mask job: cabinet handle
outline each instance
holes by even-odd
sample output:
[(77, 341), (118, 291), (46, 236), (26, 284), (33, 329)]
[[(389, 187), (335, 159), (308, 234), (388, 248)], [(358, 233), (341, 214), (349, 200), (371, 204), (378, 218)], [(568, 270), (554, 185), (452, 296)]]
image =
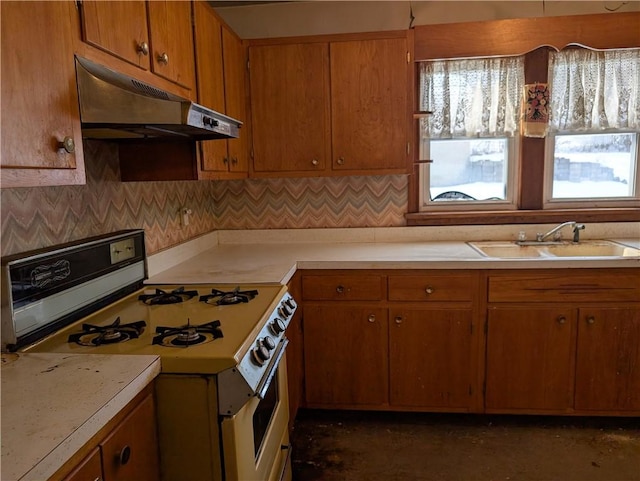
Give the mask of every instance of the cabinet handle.
[(238, 163), (238, 159), (235, 157), (233, 157), (231, 162), (233, 163), (231, 164), (237, 165)]
[(394, 321), (397, 325), (399, 325), (403, 322), (403, 318), (401, 316), (397, 316)]
[(591, 316), (588, 316), (586, 322), (589, 324), (594, 324), (595, 322), (595, 317)]
[(141, 43), (137, 45), (137, 49), (136, 49), (138, 53), (143, 55), (146, 56), (149, 54), (149, 47), (148, 43), (144, 42), (141, 42)]
[(319, 162), (318, 160), (314, 158), (314, 159), (311, 160), (311, 164), (314, 166), (316, 166), (320, 163)]
[(377, 320), (376, 319), (375, 315), (372, 314), (368, 316), (368, 322), (373, 323)]
[(564, 316), (560, 316), (557, 318), (557, 322), (560, 324), (565, 324), (566, 320), (566, 317)]
[(337, 160), (337, 164), (340, 165), (344, 165), (345, 161), (346, 160), (342, 157), (339, 157)]
[(158, 55), (158, 58), (157, 58), (159, 62), (164, 64), (167, 65), (169, 61), (168, 54), (165, 52), (160, 55)]
[(68, 136), (66, 136), (62, 141), (58, 143), (58, 149), (60, 150), (64, 150), (68, 153), (73, 153), (75, 150), (75, 143), (73, 138)]
[(118, 458), (121, 465), (126, 465), (129, 461), (131, 457), (131, 450), (130, 446), (126, 445), (125, 445), (121, 451)]
[(340, 285), (339, 284), (336, 288), (336, 292), (340, 294), (344, 293), (344, 286)]
[(429, 287), (426, 287), (425, 291), (426, 295), (427, 293), (428, 295), (433, 293), (434, 291), (434, 290), (431, 286), (427, 286)]
[(223, 158), (223, 162), (226, 166), (229, 162), (229, 159), (226, 157)]

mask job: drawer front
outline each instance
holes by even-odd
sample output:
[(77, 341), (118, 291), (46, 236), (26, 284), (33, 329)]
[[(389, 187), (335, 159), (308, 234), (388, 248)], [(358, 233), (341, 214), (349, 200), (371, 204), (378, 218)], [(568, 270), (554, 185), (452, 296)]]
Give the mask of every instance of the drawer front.
[(621, 301), (632, 302), (640, 300), (640, 271), (628, 271), (630, 272), (592, 274), (586, 275), (566, 273), (531, 275), (523, 276), (495, 276), (489, 277), (489, 291), (488, 298), (489, 302), (542, 302), (557, 301), (572, 302), (604, 302)]
[(389, 301), (471, 301), (478, 289), (477, 280), (477, 276), (466, 274), (436, 274), (432, 275), (426, 275), (390, 276), (388, 281), (389, 283)]
[(302, 283), (303, 299), (308, 300), (383, 300), (385, 288), (385, 277), (381, 275), (305, 275), (302, 279)]

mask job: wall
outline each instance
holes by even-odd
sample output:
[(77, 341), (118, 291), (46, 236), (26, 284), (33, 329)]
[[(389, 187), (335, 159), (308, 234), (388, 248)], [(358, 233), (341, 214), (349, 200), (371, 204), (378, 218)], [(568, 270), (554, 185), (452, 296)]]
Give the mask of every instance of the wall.
[(233, 7), (220, 7), (215, 9), (239, 36), (245, 39), (375, 31), (390, 30), (406, 30), (409, 26), (516, 18), (605, 13), (609, 11), (640, 11), (640, 1), (621, 2), (617, 1), (558, 1), (548, 0), (526, 1), (320, 1), (289, 2)]
[[(116, 145), (105, 142), (89, 141), (85, 143), (87, 185), (81, 186), (42, 187), (0, 190), (1, 255), (7, 255), (128, 228), (144, 228), (146, 235), (147, 253), (151, 254), (217, 229), (238, 229), (395, 226), (404, 225), (404, 214), (407, 210), (407, 180), (406, 176), (336, 178), (251, 180), (238, 181), (121, 182)], [(184, 205), (193, 211), (188, 227), (181, 226), (179, 211)]]

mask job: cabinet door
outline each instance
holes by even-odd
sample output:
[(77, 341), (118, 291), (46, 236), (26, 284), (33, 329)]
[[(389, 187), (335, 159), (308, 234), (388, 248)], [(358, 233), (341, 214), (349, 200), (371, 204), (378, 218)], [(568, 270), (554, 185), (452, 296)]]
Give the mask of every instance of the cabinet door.
[[(75, 76), (73, 32), (77, 29), (78, 20), (74, 2), (0, 2), (1, 22), (1, 77), (2, 117), (1, 146), (2, 187), (17, 187), (74, 184), (85, 184), (85, 175), (77, 93)], [(59, 146), (65, 139), (68, 151)]]
[(135, 480), (140, 481), (159, 481), (159, 464), (155, 409), (153, 396), (149, 395), (122, 421), (100, 445), (102, 451), (102, 455), (105, 481)]
[(486, 356), (486, 410), (490, 412), (526, 410), (547, 411), (567, 411), (573, 406), (573, 385), (575, 361), (576, 309), (566, 308), (512, 307), (514, 308), (490, 308), (488, 314), (487, 351)]
[(149, 37), (147, 27), (147, 13), (145, 1), (108, 1), (84, 0), (80, 6), (83, 40), (89, 44), (106, 51), (115, 56), (144, 69), (149, 70)]
[(576, 410), (640, 411), (640, 308), (635, 307), (609, 308), (580, 308), (578, 335), (575, 404)]
[(471, 325), (473, 312), (469, 309), (417, 308), (391, 308), (389, 318), (389, 341), (390, 405), (395, 406), (409, 406), (431, 408), (469, 408), (471, 404), (472, 366)]
[[(195, 43), (197, 58), (198, 98), (199, 103), (222, 113), (226, 112), (224, 84), (223, 55), (221, 29), (221, 24), (211, 8), (204, 2), (194, 2), (195, 31)], [(228, 172), (227, 141), (221, 140), (199, 141), (201, 152), (201, 170), (207, 172)]]
[(226, 101), (226, 115), (246, 123), (241, 130), (239, 138), (228, 140), (228, 150), (229, 168), (230, 172), (243, 173), (248, 172), (249, 156), (248, 128), (246, 124), (247, 111), (246, 106), (246, 49), (241, 40), (231, 30), (222, 26), (222, 42), (224, 57), (224, 81)]
[(191, 2), (181, 1), (166, 1), (154, 0), (147, 3), (152, 52), (151, 63), (151, 69), (156, 74), (189, 89), (195, 90), (195, 64), (191, 14)]
[(253, 167), (256, 172), (324, 172), (330, 149), (330, 138), (328, 45), (324, 43), (310, 43), (266, 46), (253, 46), (249, 48), (251, 105), (253, 140)]
[(388, 402), (388, 357), (387, 310), (383, 308), (371, 308), (364, 306), (346, 306), (335, 303), (305, 305), (303, 314), (306, 400), (310, 404), (333, 405), (364, 405), (379, 406)]
[(405, 38), (394, 38), (330, 43), (331, 69), (331, 105), (333, 160), (332, 169), (337, 170), (374, 170), (395, 169), (408, 170), (407, 136), (408, 102), (408, 76), (407, 47)]
[(70, 474), (63, 479), (63, 481), (98, 481), (102, 479), (102, 468), (100, 452), (98, 448), (95, 448)]

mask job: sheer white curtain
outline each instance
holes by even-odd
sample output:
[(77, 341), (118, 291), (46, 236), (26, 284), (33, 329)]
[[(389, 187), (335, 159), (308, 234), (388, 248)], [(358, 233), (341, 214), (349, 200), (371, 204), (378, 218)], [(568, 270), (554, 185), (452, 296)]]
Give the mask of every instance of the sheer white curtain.
[(551, 52), (549, 60), (550, 96), (550, 131), (587, 131), (595, 132), (607, 129), (640, 129), (640, 49), (597, 51), (585, 49), (569, 49), (558, 52)]
[(518, 130), (524, 80), (524, 57), (512, 57), (435, 61), (421, 62), (420, 67), (420, 109), (434, 113), (421, 120), (422, 136), (437, 139), (468, 137), (496, 137), (513, 136)]

